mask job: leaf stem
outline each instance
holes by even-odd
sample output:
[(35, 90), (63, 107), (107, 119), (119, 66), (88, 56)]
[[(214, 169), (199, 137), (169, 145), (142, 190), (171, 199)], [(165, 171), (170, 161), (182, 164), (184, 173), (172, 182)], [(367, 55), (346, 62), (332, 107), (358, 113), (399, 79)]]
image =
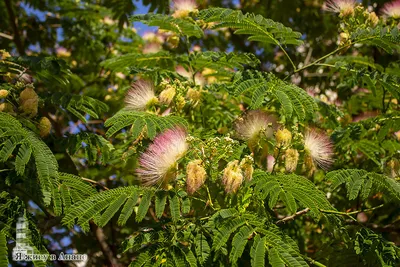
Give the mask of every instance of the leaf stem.
[(288, 221), (293, 220), (297, 217), (303, 214), (305, 214), (310, 211), (310, 208), (307, 208), (297, 212), (290, 216), (288, 216), (282, 219), (277, 221), (276, 224), (282, 224), (287, 222)]
[(303, 258), (310, 262), (312, 264), (316, 266), (322, 267), (326, 267), (327, 266), (323, 264), (317, 261), (316, 261), (313, 259), (309, 257), (303, 255)]
[(356, 219), (351, 216), (351, 215), (358, 214), (358, 213), (372, 211), (380, 208), (384, 206), (384, 204), (381, 204), (381, 205), (371, 208), (363, 210), (359, 210), (350, 212), (343, 212), (332, 210), (326, 210), (320, 209), (320, 212), (330, 214), (334, 214), (343, 215), (348, 217), (354, 221), (358, 221)]

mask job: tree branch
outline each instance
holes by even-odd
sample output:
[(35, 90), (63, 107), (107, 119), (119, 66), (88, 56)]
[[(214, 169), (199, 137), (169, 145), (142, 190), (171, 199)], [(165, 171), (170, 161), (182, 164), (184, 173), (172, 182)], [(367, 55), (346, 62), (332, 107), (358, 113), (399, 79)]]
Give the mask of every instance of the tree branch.
[(297, 217), (304, 214), (308, 213), (310, 210), (311, 209), (308, 208), (304, 209), (300, 211), (299, 211), (292, 215), (284, 218), (276, 222), (277, 225), (286, 223), (288, 221), (293, 220)]
[(4, 0), (6, 7), (8, 13), (9, 21), (13, 30), (14, 35), (13, 38), (15, 44), (18, 52), (20, 55), (24, 55), (25, 53), (22, 41), (20, 37), (19, 31), (18, 28), (17, 19), (15, 16), (10, 0)]
[(104, 256), (108, 262), (109, 264), (106, 265), (113, 267), (117, 267), (120, 266), (111, 249), (106, 240), (106, 237), (102, 228), (101, 228), (96, 225), (91, 221), (90, 220), (90, 224), (92, 232), (95, 236), (100, 246)]

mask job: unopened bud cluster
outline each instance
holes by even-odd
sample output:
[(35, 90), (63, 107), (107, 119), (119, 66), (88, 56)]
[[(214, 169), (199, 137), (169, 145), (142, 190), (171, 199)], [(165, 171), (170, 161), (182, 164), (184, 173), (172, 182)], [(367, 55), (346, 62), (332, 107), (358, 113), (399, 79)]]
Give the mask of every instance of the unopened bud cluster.
[(239, 160), (235, 160), (228, 163), (223, 172), (222, 181), (226, 193), (236, 193), (245, 178), (248, 182), (252, 179), (253, 171), (253, 160), (250, 156), (246, 156), (239, 164)]
[(38, 111), (38, 108), (39, 98), (33, 88), (29, 87), (25, 88), (20, 94), (19, 100), (20, 104), (20, 110), (24, 113), (22, 114), (26, 115), (31, 118), (36, 116)]
[(47, 117), (42, 117), (39, 121), (39, 123), (38, 127), (39, 131), (41, 137), (45, 137), (49, 135), (51, 129), (51, 125), (52, 126), (50, 121)]
[(198, 190), (204, 183), (206, 179), (206, 172), (203, 166), (202, 165), (202, 161), (200, 160), (196, 160), (189, 162), (186, 169), (187, 177), (186, 183), (187, 185), (187, 193), (192, 194)]

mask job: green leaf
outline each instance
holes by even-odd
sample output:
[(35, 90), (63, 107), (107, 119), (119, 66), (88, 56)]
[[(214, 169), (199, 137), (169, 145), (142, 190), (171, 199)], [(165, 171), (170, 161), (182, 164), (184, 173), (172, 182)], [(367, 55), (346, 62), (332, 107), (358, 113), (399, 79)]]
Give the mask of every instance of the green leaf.
[(265, 266), (265, 237), (261, 238), (258, 236), (257, 235), (254, 239), (253, 246), (252, 246), (250, 254), (251, 258), (251, 266), (254, 267), (260, 267)]
[(7, 241), (5, 233), (1, 232), (0, 233), (0, 266), (8, 266), (9, 262), (8, 261), (8, 256)]
[(125, 202), (127, 198), (127, 195), (123, 194), (122, 194), (112, 202), (101, 216), (98, 222), (98, 226), (102, 227), (106, 225), (120, 208)]
[(231, 263), (236, 263), (236, 262), (242, 255), (247, 243), (250, 236), (253, 232), (255, 230), (251, 227), (246, 225), (242, 227), (241, 227), (239, 231), (235, 234), (232, 240), (232, 247), (229, 258)]
[(303, 43), (300, 39), (301, 35), (299, 32), (296, 32), (280, 23), (265, 18), (260, 15), (256, 15), (251, 13), (244, 14), (239, 10), (233, 10), (225, 8), (211, 8), (207, 9), (204, 9), (199, 12), (199, 18), (208, 23), (213, 22), (217, 23), (212, 26), (212, 29), (227, 28), (227, 27), (235, 29), (235, 34), (245, 34), (251, 36), (247, 39), (275, 45), (279, 45), (290, 44), (299, 45)]
[(180, 203), (179, 199), (177, 195), (173, 193), (172, 192), (169, 196), (169, 203), (172, 220), (175, 222), (179, 220), (180, 216)]
[(145, 191), (144, 191), (142, 196), (140, 202), (136, 216), (136, 221), (138, 222), (142, 221), (147, 213), (151, 203), (151, 200), (153, 196), (153, 191), (147, 190)]
[(118, 220), (118, 225), (122, 226), (123, 224), (124, 226), (131, 215), (132, 215), (134, 207), (136, 206), (139, 195), (138, 191), (136, 188), (134, 191), (133, 189), (127, 200), (121, 212), (120, 216)]
[(186, 36), (191, 37), (193, 36), (199, 38), (203, 36), (203, 32), (201, 28), (191, 20), (187, 19), (175, 18), (169, 15), (155, 14), (150, 13), (145, 15), (137, 15), (131, 16), (131, 21), (139, 21), (150, 26), (157, 26), (161, 29), (170, 31), (175, 33), (181, 36)]
[(197, 258), (200, 264), (203, 265), (205, 264), (210, 255), (211, 251), (210, 247), (206, 238), (203, 234), (200, 233), (196, 235), (195, 240), (195, 249)]
[(167, 198), (167, 193), (164, 191), (157, 191), (155, 195), (155, 213), (157, 218), (161, 218), (162, 215), (165, 209), (166, 202)]

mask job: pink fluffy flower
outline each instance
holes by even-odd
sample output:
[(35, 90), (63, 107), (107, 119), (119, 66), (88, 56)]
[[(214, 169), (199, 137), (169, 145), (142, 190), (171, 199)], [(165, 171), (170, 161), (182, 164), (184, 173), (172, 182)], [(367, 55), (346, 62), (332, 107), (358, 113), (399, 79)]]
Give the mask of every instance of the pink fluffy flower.
[(333, 145), (328, 136), (322, 133), (320, 133), (314, 130), (310, 130), (305, 134), (304, 141), (305, 148), (306, 152), (310, 155), (315, 164), (316, 164), (322, 169), (326, 170), (330, 167), (333, 162)]
[(244, 116), (236, 121), (235, 125), (235, 129), (240, 139), (245, 140), (253, 140), (258, 138), (262, 133), (265, 137), (270, 138), (273, 136), (273, 133), (277, 126), (275, 117), (264, 112), (259, 110), (251, 110)]
[(171, 180), (175, 179), (177, 165), (177, 161), (184, 156), (188, 148), (188, 144), (186, 141), (186, 131), (182, 128), (177, 127), (177, 128), (168, 129), (163, 133), (157, 136), (149, 147), (140, 157), (139, 162), (140, 166), (136, 171), (143, 185), (148, 186), (159, 184), (166, 184)]
[(384, 5), (382, 9), (382, 13), (387, 17), (391, 17), (396, 19), (400, 18), (400, 0), (396, 0), (385, 4)]
[(183, 18), (188, 17), (190, 12), (193, 12), (197, 10), (197, 5), (195, 0), (174, 0), (173, 2), (173, 6), (174, 12), (172, 16), (176, 18)]
[(152, 83), (148, 81), (143, 80), (139, 80), (135, 82), (135, 83), (131, 85), (131, 89), (129, 89), (126, 95), (125, 100), (126, 105), (127, 109), (134, 110), (144, 110), (154, 101), (155, 101), (154, 87)]
[(354, 13), (354, 8), (357, 2), (356, 0), (329, 0), (325, 3), (324, 8), (327, 12), (328, 11), (336, 13), (339, 13), (345, 16), (350, 15)]
[(173, 6), (174, 10), (185, 11), (194, 11), (197, 7), (196, 1), (194, 0), (174, 0), (173, 2)]

